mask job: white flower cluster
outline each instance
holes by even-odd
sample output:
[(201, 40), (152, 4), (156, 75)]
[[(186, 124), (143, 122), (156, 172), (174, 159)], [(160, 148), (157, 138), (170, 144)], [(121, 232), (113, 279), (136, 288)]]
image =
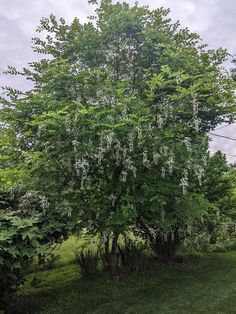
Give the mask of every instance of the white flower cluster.
[(194, 165), (194, 171), (198, 179), (200, 187), (202, 184), (202, 179), (204, 172), (204, 170), (202, 166), (200, 165)]
[(114, 140), (114, 134), (115, 133), (111, 132), (105, 136), (105, 138), (107, 146), (107, 150), (110, 150), (113, 142)]
[(143, 159), (143, 161), (142, 162), (144, 167), (148, 168), (149, 164), (149, 161), (147, 151), (145, 151), (142, 153)]
[(200, 127), (201, 120), (198, 116), (199, 108), (199, 106), (196, 98), (194, 98), (193, 101), (193, 126), (196, 132), (199, 132), (199, 125)]
[(185, 145), (188, 152), (191, 152), (191, 148), (192, 150), (191, 146), (191, 142), (189, 137), (185, 137), (183, 141), (184, 146)]
[(82, 158), (78, 160), (77, 160), (75, 164), (75, 168), (77, 175), (81, 177), (81, 184), (83, 185), (88, 176), (89, 169), (89, 165), (88, 160), (84, 159), (86, 158)]
[(180, 182), (180, 186), (182, 186), (183, 190), (183, 194), (186, 194), (187, 190), (186, 189), (188, 186), (189, 185), (188, 180), (188, 173), (187, 169), (184, 169), (183, 177), (181, 178)]
[[(116, 166), (122, 167), (121, 180), (125, 183), (131, 174), (133, 179), (136, 177), (140, 167), (149, 168), (157, 166), (155, 170), (160, 171), (161, 178), (165, 178), (167, 175), (173, 175), (176, 166), (180, 167), (178, 164), (178, 156), (175, 156), (175, 143), (167, 141), (165, 142), (162, 141), (162, 129), (172, 115), (173, 109), (170, 104), (165, 102), (157, 115), (153, 117), (153, 123), (143, 123), (130, 128), (130, 133), (125, 136), (120, 132), (120, 128), (115, 126), (113, 130), (105, 130), (98, 133), (92, 138), (88, 138), (83, 145), (77, 135), (72, 142), (72, 146), (76, 157), (76, 161), (74, 165), (77, 174), (83, 183), (89, 181), (90, 165), (102, 165), (106, 167), (107, 158)], [(186, 193), (189, 182), (189, 175), (193, 171), (196, 175), (200, 184), (202, 179), (204, 167), (195, 164), (195, 144), (191, 142), (191, 138), (187, 136), (181, 140), (176, 145), (183, 144), (182, 152), (185, 154), (184, 163), (184, 171), (179, 184), (182, 186), (184, 195)], [(194, 98), (193, 105), (193, 121), (195, 130), (198, 131), (199, 127), (200, 119), (198, 119), (198, 103)], [(124, 119), (128, 118), (127, 109), (124, 105), (115, 103), (114, 99), (114, 106), (122, 106), (119, 115)], [(113, 122), (118, 118), (112, 113), (107, 116), (108, 121)], [(66, 120), (67, 129), (71, 129), (70, 122)], [(206, 164), (206, 159), (202, 158), (201, 163)], [(111, 169), (111, 163), (106, 169)], [(129, 122), (126, 127), (130, 127)], [(192, 127), (189, 123), (188, 128)], [(81, 153), (86, 150), (85, 154)]]
[(49, 204), (50, 205), (47, 198), (45, 196), (41, 196), (40, 199), (40, 203), (41, 207), (44, 211), (49, 208)]
[(138, 137), (138, 139), (142, 139), (142, 130), (140, 126), (136, 126), (135, 130), (136, 130)]
[(159, 129), (162, 129), (164, 125), (165, 120), (164, 119), (159, 113), (156, 118), (157, 124)]
[(37, 136), (40, 137), (42, 132), (46, 129), (46, 126), (44, 125), (39, 125), (37, 129)]
[(77, 151), (79, 145), (79, 141), (77, 140), (73, 140), (72, 143), (73, 148), (74, 152), (78, 152)]
[(162, 178), (165, 178), (166, 171), (164, 167), (162, 165), (161, 170), (161, 174)]
[(170, 155), (167, 161), (168, 167), (169, 167), (169, 171), (170, 175), (172, 174), (174, 165), (174, 155), (172, 151), (171, 151)]
[(160, 154), (155, 152), (153, 152), (153, 161), (155, 165), (157, 165), (159, 161), (160, 157)]
[(121, 179), (125, 184), (127, 177), (128, 174), (127, 171), (123, 170), (121, 174)]
[(164, 222), (165, 222), (165, 212), (162, 208), (161, 213), (161, 221)]
[(110, 193), (109, 199), (111, 200), (112, 206), (113, 208), (115, 205), (115, 204), (117, 197), (116, 195), (112, 193), (111, 195)]
[(71, 132), (71, 122), (70, 117), (68, 114), (65, 118), (65, 127), (67, 132)]
[(131, 132), (128, 136), (129, 151), (132, 152), (134, 149), (134, 134), (132, 133)]

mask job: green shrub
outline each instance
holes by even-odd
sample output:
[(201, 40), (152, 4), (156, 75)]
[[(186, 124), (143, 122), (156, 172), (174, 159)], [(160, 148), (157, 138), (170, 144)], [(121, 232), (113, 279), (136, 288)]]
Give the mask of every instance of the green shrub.
[(214, 221), (210, 221), (204, 220), (200, 223), (197, 223), (191, 227), (183, 244), (181, 248), (182, 252), (212, 252), (210, 251), (219, 252), (224, 252), (234, 250), (236, 241), (235, 242), (236, 234), (236, 225), (231, 219), (227, 217), (221, 216), (218, 220)]
[(75, 256), (75, 263), (79, 265), (81, 270), (81, 274), (85, 277), (90, 279), (94, 277), (98, 271), (99, 260), (99, 256), (97, 252), (94, 250), (90, 248), (85, 248), (83, 249), (79, 249), (74, 252)]
[(50, 253), (49, 247), (54, 243), (60, 243), (67, 235), (70, 230), (71, 226), (68, 216), (64, 215), (52, 208), (50, 208), (46, 198), (42, 196), (38, 192), (30, 191), (22, 195), (13, 195), (14, 202), (10, 203), (5, 195), (0, 195), (0, 204), (7, 204), (0, 209), (0, 286), (5, 288), (0, 290), (0, 307), (4, 308), (8, 304), (10, 299), (16, 291), (19, 285), (23, 283), (25, 277), (37, 264), (41, 266), (46, 262), (50, 263), (49, 268), (54, 261), (52, 256), (49, 259)]
[(144, 245), (140, 243), (138, 243), (129, 239), (130, 240), (126, 240), (126, 242), (123, 248), (121, 248), (120, 253), (121, 257), (121, 261), (124, 267), (126, 267), (132, 272), (141, 272), (145, 271), (147, 259), (144, 253)]
[(0, 211), (0, 286), (5, 288), (0, 291), (0, 304), (3, 308), (9, 299), (23, 281), (26, 274), (29, 270), (35, 257), (46, 252), (47, 246), (40, 243), (42, 236), (38, 225), (40, 221), (40, 218), (37, 214), (29, 218), (19, 216), (19, 212), (15, 211)]

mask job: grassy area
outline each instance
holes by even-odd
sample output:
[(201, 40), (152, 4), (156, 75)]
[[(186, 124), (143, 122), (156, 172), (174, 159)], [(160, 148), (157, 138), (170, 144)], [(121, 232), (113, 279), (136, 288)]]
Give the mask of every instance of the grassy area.
[(103, 314), (108, 313), (158, 313), (162, 314), (169, 313), (215, 313), (236, 313), (236, 252), (222, 253), (214, 253), (183, 263), (172, 265), (164, 265), (151, 260), (145, 275), (121, 273), (117, 278), (112, 280), (108, 274), (100, 274), (95, 280), (91, 281), (80, 278), (78, 270), (71, 262), (73, 258), (73, 250), (77, 245), (75, 238), (71, 238), (61, 246), (58, 250), (62, 258), (53, 269), (43, 271), (30, 275), (26, 283), (21, 290), (23, 300), (21, 305), (17, 307), (22, 309), (20, 313), (62, 314), (97, 313)]

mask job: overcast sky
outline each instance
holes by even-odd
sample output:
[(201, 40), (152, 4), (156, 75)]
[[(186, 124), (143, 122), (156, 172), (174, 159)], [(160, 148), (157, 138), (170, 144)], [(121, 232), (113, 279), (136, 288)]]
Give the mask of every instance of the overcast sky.
[[(0, 0), (0, 86), (9, 85), (19, 88), (27, 88), (27, 83), (14, 77), (8, 77), (2, 74), (8, 64), (20, 68), (27, 65), (27, 62), (35, 60), (31, 47), (31, 37), (35, 35), (35, 29), (38, 24), (41, 17), (45, 17), (52, 13), (59, 17), (65, 18), (67, 22), (71, 22), (74, 17), (79, 17), (81, 21), (86, 21), (86, 17), (92, 13), (93, 7), (88, 5), (86, 0)], [(148, 5), (152, 8), (163, 6), (171, 9), (171, 17), (175, 20), (180, 20), (181, 24), (188, 27), (193, 31), (197, 31), (201, 36), (204, 42), (209, 44), (210, 48), (227, 48), (232, 55), (236, 53), (236, 42), (235, 38), (236, 28), (236, 0), (140, 0), (139, 5)], [(236, 142), (214, 137), (211, 146), (212, 151), (220, 149), (224, 152), (235, 156), (228, 159), (236, 162)], [(233, 137), (236, 137), (236, 124), (216, 131), (215, 133)], [(135, 2), (134, 0), (125, 0), (131, 4)]]

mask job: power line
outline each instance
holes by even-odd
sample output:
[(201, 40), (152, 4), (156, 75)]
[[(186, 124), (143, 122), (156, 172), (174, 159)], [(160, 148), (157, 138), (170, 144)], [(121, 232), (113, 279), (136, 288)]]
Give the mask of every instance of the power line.
[(236, 159), (236, 155), (233, 155), (226, 153), (223, 152), (223, 154), (228, 156), (235, 157)]
[(228, 139), (234, 141), (236, 141), (236, 138), (228, 137), (229, 136), (224, 136), (219, 134), (209, 133), (210, 135), (223, 138)]

